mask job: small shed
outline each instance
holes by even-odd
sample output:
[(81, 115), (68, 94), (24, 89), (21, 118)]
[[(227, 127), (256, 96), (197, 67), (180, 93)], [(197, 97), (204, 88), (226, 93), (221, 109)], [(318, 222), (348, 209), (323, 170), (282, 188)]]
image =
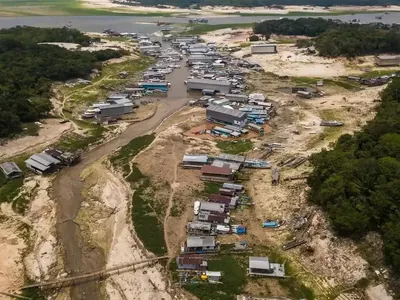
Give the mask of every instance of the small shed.
[(233, 180), (233, 177), (234, 173), (230, 168), (226, 167), (220, 167), (205, 165), (203, 165), (201, 169), (201, 179), (203, 180), (220, 182), (224, 182)]
[(206, 271), (205, 274), (206, 275), (209, 282), (219, 282), (222, 276), (222, 273), (219, 271)]
[(275, 44), (259, 44), (257, 45), (252, 45), (251, 48), (251, 53), (256, 54), (270, 54), (277, 53), (277, 45)]
[(30, 169), (36, 173), (41, 174), (48, 172), (54, 171), (61, 163), (62, 162), (45, 153), (36, 153), (38, 154), (33, 154), (30, 158), (25, 161), (26, 167)]
[(15, 162), (5, 162), (1, 164), (0, 163), (0, 167), (2, 171), (7, 178), (8, 179), (13, 179), (21, 177), (23, 174), (22, 170), (21, 170)]

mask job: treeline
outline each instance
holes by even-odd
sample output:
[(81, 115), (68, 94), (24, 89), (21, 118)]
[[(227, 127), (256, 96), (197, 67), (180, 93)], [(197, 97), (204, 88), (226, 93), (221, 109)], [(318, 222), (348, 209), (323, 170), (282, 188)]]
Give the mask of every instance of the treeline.
[[(232, 0), (234, 1), (226, 0), (143, 0), (139, 2), (143, 5), (150, 5), (154, 6), (158, 4), (161, 5), (172, 5), (180, 7), (188, 7), (191, 5), (198, 4), (201, 6), (211, 5), (214, 6), (225, 6), (246, 7), (269, 6), (273, 7), (277, 4), (282, 5), (305, 5), (320, 6), (327, 7), (337, 5), (355, 5), (359, 6), (378, 5), (400, 5), (400, 0), (331, 0), (282, 0), (278, 2), (274, 0)], [(136, 1), (130, 1), (133, 3)]]
[(308, 180), (311, 190), (309, 196), (310, 201), (323, 207), (326, 211), (334, 228), (339, 234), (358, 239), (370, 231), (378, 231), (383, 235), (385, 257), (387, 262), (395, 273), (400, 274), (400, 117), (400, 79), (396, 79), (381, 93), (382, 103), (375, 119), (367, 124), (362, 131), (352, 135), (347, 134), (340, 137), (334, 148), (329, 151), (325, 150), (310, 157), (314, 169)]
[(373, 24), (349, 24), (334, 20), (318, 18), (300, 18), (296, 20), (288, 19), (265, 21), (254, 25), (253, 29), (256, 34), (262, 34), (268, 37), (270, 34), (293, 35), (302, 35), (314, 37), (313, 43), (321, 56), (331, 57), (343, 56), (352, 57), (363, 55), (374, 55), (384, 53), (400, 53), (400, 32), (396, 25), (386, 25), (381, 23)]
[(95, 52), (75, 52), (51, 45), (38, 45), (37, 42), (71, 42), (84, 44), (88, 43), (88, 38), (76, 30), (64, 29), (48, 29), (25, 27), (19, 27), (0, 31), (0, 137), (6, 137), (22, 131), (22, 122), (33, 122), (42, 117), (46, 117), (52, 108), (50, 100), (51, 94), (50, 88), (53, 81), (62, 81), (89, 75), (94, 68), (101, 68), (101, 61), (122, 56), (120, 52), (112, 50), (106, 50)]

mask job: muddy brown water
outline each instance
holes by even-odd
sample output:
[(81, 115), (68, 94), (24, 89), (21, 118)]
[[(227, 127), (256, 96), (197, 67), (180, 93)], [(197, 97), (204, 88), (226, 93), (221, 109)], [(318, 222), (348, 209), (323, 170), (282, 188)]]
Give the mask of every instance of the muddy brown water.
[[(155, 129), (166, 118), (184, 106), (190, 100), (190, 96), (186, 93), (186, 87), (183, 82), (187, 77), (189, 73), (182, 60), (181, 68), (176, 70), (167, 76), (167, 80), (171, 82), (171, 87), (166, 98), (160, 99), (160, 105), (154, 116), (147, 120), (136, 123), (130, 126), (120, 135), (88, 152), (82, 156), (82, 162), (75, 166), (63, 169), (58, 175), (53, 182), (53, 189), (52, 196), (57, 202), (58, 221), (57, 225), (58, 239), (62, 244), (64, 252), (64, 265), (65, 271), (72, 275), (99, 270), (105, 266), (106, 261), (106, 257), (103, 249), (86, 241), (82, 235), (81, 229), (75, 221), (80, 209), (83, 200), (82, 193), (84, 184), (80, 179), (80, 175), (83, 170), (101, 158), (109, 154), (121, 146), (125, 145), (133, 139)], [(71, 287), (71, 299), (88, 300), (103, 299), (100, 290), (100, 285), (98, 281), (92, 281)], [(154, 98), (148, 100), (154, 100)]]

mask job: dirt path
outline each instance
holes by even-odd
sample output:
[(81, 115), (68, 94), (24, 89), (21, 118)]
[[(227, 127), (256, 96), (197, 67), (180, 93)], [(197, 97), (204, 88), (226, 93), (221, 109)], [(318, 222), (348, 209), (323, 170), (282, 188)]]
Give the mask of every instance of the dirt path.
[[(80, 209), (81, 204), (83, 200), (82, 193), (84, 185), (80, 179), (82, 171), (95, 162), (101, 159), (119, 147), (124, 145), (133, 139), (157, 128), (165, 119), (185, 105), (188, 101), (186, 88), (183, 84), (182, 78), (187, 77), (188, 73), (187, 68), (183, 67), (176, 70), (168, 80), (172, 83), (172, 87), (169, 92), (167, 98), (162, 100), (154, 116), (144, 121), (129, 126), (122, 134), (87, 153), (82, 156), (82, 162), (74, 167), (66, 168), (61, 171), (53, 182), (53, 187), (52, 198), (57, 201), (58, 221), (57, 225), (58, 239), (63, 244), (65, 270), (71, 275), (84, 272), (90, 272), (104, 267), (106, 259), (104, 251), (99, 246), (84, 240), (78, 224), (74, 221)], [(71, 287), (71, 298), (82, 300), (102, 299), (98, 282), (91, 282), (77, 286)]]
[(176, 181), (177, 179), (178, 161), (175, 155), (175, 144), (174, 142), (172, 149), (173, 156), (174, 160), (174, 178), (172, 183), (171, 184), (171, 189), (168, 204), (165, 215), (163, 224), (164, 230), (164, 239), (167, 247), (167, 251), (169, 258), (168, 264), (172, 261), (173, 257), (173, 254), (169, 243), (169, 239), (167, 227), (168, 223), (168, 219), (170, 215), (171, 209), (173, 205), (173, 198), (175, 193), (175, 189), (179, 186), (179, 183)]

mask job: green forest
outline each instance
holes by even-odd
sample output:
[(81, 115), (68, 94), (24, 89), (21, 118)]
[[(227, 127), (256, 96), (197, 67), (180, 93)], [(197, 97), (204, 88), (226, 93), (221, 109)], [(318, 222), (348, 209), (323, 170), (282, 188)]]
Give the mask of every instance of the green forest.
[(9, 137), (22, 131), (22, 122), (32, 122), (47, 116), (52, 108), (50, 100), (51, 94), (51, 84), (55, 81), (63, 81), (74, 78), (85, 77), (90, 74), (92, 69), (101, 67), (101, 61), (122, 56), (119, 51), (105, 50), (95, 52), (71, 51), (52, 45), (37, 45), (41, 42), (64, 42), (77, 43), (83, 45), (89, 45), (91, 39), (74, 29), (60, 28), (47, 28), (18, 27), (0, 30), (0, 137)]
[(139, 2), (144, 5), (174, 5), (180, 7), (188, 7), (191, 5), (198, 4), (202, 6), (210, 5), (215, 6), (221, 5), (241, 7), (271, 6), (276, 6), (276, 4), (283, 5), (305, 5), (322, 6), (327, 7), (335, 5), (355, 5), (359, 6), (372, 5), (400, 5), (400, 0), (280, 0), (279, 2), (272, 0), (236, 0), (232, 1), (228, 0), (163, 0), (143, 0)]
[(395, 79), (382, 93), (382, 103), (374, 120), (369, 122), (361, 131), (353, 135), (348, 134), (341, 136), (333, 149), (329, 151), (325, 150), (310, 157), (314, 169), (308, 180), (311, 190), (309, 196), (310, 201), (323, 207), (328, 214), (332, 225), (339, 234), (358, 239), (370, 231), (376, 231), (382, 234), (384, 242), (384, 252), (387, 263), (398, 276), (400, 272), (400, 117), (400, 79)]
[(313, 43), (321, 56), (332, 57), (344, 56), (349, 57), (354, 57), (362, 55), (375, 55), (383, 53), (400, 53), (400, 31), (392, 26), (379, 23), (373, 24), (350, 24), (328, 19), (316, 18), (300, 18), (295, 20), (286, 18), (279, 20), (273, 20), (255, 23), (253, 27), (254, 33), (264, 35), (267, 37), (272, 34), (291, 35), (303, 35), (313, 37)]

